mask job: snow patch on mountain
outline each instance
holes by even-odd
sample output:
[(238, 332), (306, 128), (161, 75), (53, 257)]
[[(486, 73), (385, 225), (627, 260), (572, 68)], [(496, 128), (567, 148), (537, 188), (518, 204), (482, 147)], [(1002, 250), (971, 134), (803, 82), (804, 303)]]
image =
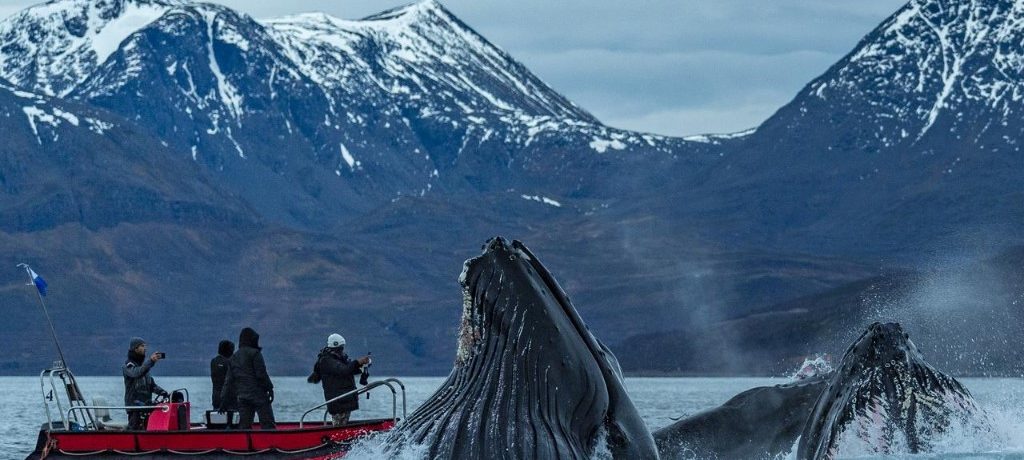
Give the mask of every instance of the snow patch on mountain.
[(90, 25), (95, 24), (93, 30), (97, 31), (93, 37), (83, 37), (83, 42), (91, 46), (96, 58), (96, 63), (102, 63), (113, 53), (128, 36), (162, 16), (167, 10), (167, 6), (126, 4), (127, 8), (118, 17), (105, 23), (94, 16), (90, 16)]
[(603, 139), (595, 137), (589, 144), (590, 147), (599, 153), (605, 153), (610, 148), (617, 150), (623, 150), (627, 146), (618, 139)]
[[(99, 134), (103, 134), (104, 129), (112, 128), (112, 124), (87, 117), (82, 117), (57, 107), (45, 105), (45, 101), (32, 97), (32, 105), (23, 106), (22, 110), (38, 143), (43, 145), (43, 138), (40, 131), (44, 124), (52, 128), (57, 128), (66, 123), (74, 127), (79, 127), (83, 118), (88, 124), (90, 130)], [(55, 141), (60, 136), (56, 129), (49, 129), (50, 138)]]
[(0, 21), (0, 76), (20, 87), (48, 95), (65, 96), (113, 54), (132, 33), (157, 19), (174, 5), (184, 3), (176, 0), (116, 0), (101, 2), (90, 0), (62, 0), (33, 6)]
[(526, 200), (534, 201), (556, 207), (560, 208), (562, 205), (560, 202), (545, 196), (537, 195), (530, 195), (522, 194), (520, 197)]
[[(227, 108), (229, 112), (240, 125), (241, 122), (243, 99), (239, 92), (227, 79), (221, 70), (213, 46), (215, 38), (213, 30), (214, 24), (217, 18), (215, 11), (204, 11), (205, 17), (207, 36), (206, 42), (209, 67), (216, 80), (217, 89), (221, 103)], [(238, 37), (238, 33), (230, 33), (228, 37)], [(235, 146), (243, 156), (241, 149), (235, 141)], [(230, 138), (230, 130), (228, 134)]]
[(348, 149), (344, 144), (340, 144), (340, 152), (342, 156), (343, 160), (348, 166), (349, 168), (353, 170), (361, 166), (361, 163), (352, 156)]
[[(939, 125), (954, 132), (972, 132), (979, 135), (990, 129), (1007, 125), (1021, 116), (1021, 102), (1024, 98), (1024, 49), (1020, 45), (1024, 40), (1024, 2), (1014, 1), (912, 0), (865, 38), (857, 48), (820, 78), (809, 84), (804, 96), (820, 100), (875, 126), (868, 135), (878, 144), (886, 148), (902, 142), (917, 142)], [(808, 116), (821, 116), (803, 101), (800, 110)]]

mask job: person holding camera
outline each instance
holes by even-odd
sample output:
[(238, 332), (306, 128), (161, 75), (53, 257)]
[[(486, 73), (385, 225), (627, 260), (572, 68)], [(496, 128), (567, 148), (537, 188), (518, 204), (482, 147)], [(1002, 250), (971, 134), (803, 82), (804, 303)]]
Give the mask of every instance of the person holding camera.
[[(122, 369), (124, 379), (125, 391), (124, 401), (126, 406), (150, 406), (154, 404), (152, 397), (153, 393), (167, 399), (168, 394), (165, 390), (156, 384), (150, 372), (156, 362), (164, 358), (164, 353), (160, 352), (154, 353), (147, 359), (146, 354), (146, 342), (138, 337), (133, 337), (130, 341), (127, 359)], [(127, 409), (130, 430), (145, 430), (150, 410), (146, 409)]]
[[(310, 383), (322, 383), (325, 400), (330, 400), (356, 389), (355, 380), (355, 375), (363, 373), (363, 368), (369, 366), (371, 360), (368, 355), (352, 361), (344, 352), (345, 340), (340, 334), (335, 333), (330, 335), (327, 340), (327, 346), (320, 351), (312, 373), (306, 380)], [(358, 399), (355, 394), (328, 404), (328, 411), (332, 416), (332, 422), (335, 427), (348, 423), (351, 412), (358, 409)]]
[(259, 417), (261, 430), (274, 429), (276, 425), (271, 404), (274, 399), (273, 385), (269, 377), (259, 343), (259, 334), (251, 328), (245, 327), (240, 333), (237, 351), (231, 356), (224, 384), (221, 393), (221, 404), (218, 412), (225, 412), (231, 408), (227, 407), (233, 396), (237, 397), (240, 429), (251, 429), (255, 415)]

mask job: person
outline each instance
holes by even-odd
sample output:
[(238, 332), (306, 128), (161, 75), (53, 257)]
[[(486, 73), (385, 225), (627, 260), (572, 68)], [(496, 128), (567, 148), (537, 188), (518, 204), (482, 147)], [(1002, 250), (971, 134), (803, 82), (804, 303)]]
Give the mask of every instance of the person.
[[(138, 337), (133, 337), (130, 341), (127, 359), (122, 368), (125, 390), (124, 402), (126, 406), (153, 406), (152, 394), (167, 398), (168, 394), (165, 390), (156, 384), (150, 372), (154, 365), (163, 358), (163, 353), (154, 353), (147, 359), (145, 354), (147, 346), (146, 342)], [(147, 409), (127, 409), (130, 430), (144, 430), (151, 410)]]
[[(327, 338), (327, 346), (320, 351), (312, 373), (306, 380), (310, 383), (322, 383), (324, 398), (328, 401), (356, 389), (355, 380), (355, 375), (362, 373), (362, 368), (370, 362), (370, 356), (364, 356), (352, 361), (344, 352), (345, 340), (340, 334), (334, 333)], [(333, 426), (339, 426), (348, 422), (352, 411), (358, 410), (358, 398), (355, 394), (328, 404), (328, 411), (332, 417)]]
[(223, 405), (226, 410), (237, 412), (237, 400), (234, 394), (229, 394), (227, 401), (222, 401), (222, 393), (229, 366), (229, 360), (234, 353), (235, 349), (235, 344), (229, 340), (221, 340), (218, 346), (218, 355), (213, 358), (210, 363), (210, 372), (213, 390), (212, 391), (212, 401), (214, 409), (219, 409)]
[(221, 393), (221, 405), (218, 410), (225, 413), (228, 409), (227, 404), (232, 394), (237, 398), (240, 429), (251, 429), (255, 416), (259, 417), (261, 429), (272, 429), (276, 426), (271, 405), (274, 399), (273, 385), (269, 377), (259, 343), (259, 334), (251, 328), (245, 327), (240, 333), (237, 351), (230, 357), (228, 370)]

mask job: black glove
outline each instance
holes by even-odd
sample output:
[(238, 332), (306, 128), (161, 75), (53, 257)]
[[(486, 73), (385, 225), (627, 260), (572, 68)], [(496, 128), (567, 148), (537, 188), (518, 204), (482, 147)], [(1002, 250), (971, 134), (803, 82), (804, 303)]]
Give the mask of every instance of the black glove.
[(274, 393), (273, 389), (269, 389), (267, 393), (268, 400), (272, 403), (274, 400)]
[(164, 390), (162, 390), (157, 393), (160, 397), (166, 399), (164, 400), (169, 400), (169, 396), (170, 396), (168, 392)]

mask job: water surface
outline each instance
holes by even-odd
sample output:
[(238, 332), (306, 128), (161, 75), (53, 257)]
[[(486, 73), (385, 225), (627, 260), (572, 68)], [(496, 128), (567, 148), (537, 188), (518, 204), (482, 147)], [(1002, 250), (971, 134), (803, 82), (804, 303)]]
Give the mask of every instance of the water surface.
[[(927, 459), (978, 458), (1024, 459), (1024, 379), (961, 379), (991, 416), (997, 431), (981, 439), (977, 436), (951, 435), (938, 454), (897, 457), (855, 457), (860, 458), (904, 458)], [(670, 424), (673, 417), (687, 416), (721, 404), (738, 393), (756, 386), (783, 383), (786, 379), (746, 378), (629, 378), (626, 382), (630, 395), (641, 415), (652, 431)], [(22, 459), (32, 450), (41, 424), (46, 421), (38, 377), (0, 377), (0, 459)], [(304, 377), (276, 377), (274, 411), (278, 420), (296, 420), (309, 408), (323, 401), (320, 386), (306, 383)], [(210, 407), (211, 380), (204, 377), (167, 377), (155, 375), (157, 383), (166, 389), (188, 388), (193, 405), (192, 420), (201, 422), (203, 411)], [(79, 384), (87, 400), (104, 399), (108, 404), (119, 405), (123, 398), (123, 383), (121, 377), (79, 377)], [(360, 409), (353, 418), (376, 418), (391, 417), (392, 401), (389, 390), (382, 388), (372, 393), (370, 399), (360, 398)], [(445, 379), (436, 377), (400, 378), (407, 386), (408, 409), (410, 413), (429, 396)], [(123, 412), (114, 411), (115, 422), (125, 423)], [(398, 411), (401, 416), (401, 403), (399, 399)]]

